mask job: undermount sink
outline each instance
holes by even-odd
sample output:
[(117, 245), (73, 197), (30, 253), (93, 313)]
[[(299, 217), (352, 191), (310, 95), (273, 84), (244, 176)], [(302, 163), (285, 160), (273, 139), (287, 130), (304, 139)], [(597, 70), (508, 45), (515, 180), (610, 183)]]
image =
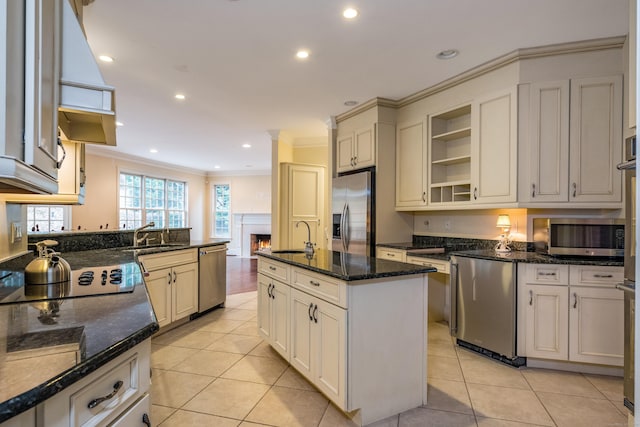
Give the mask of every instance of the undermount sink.
[(285, 249), (281, 250), (272, 250), (271, 253), (274, 254), (299, 254), (304, 253), (304, 250), (288, 249)]

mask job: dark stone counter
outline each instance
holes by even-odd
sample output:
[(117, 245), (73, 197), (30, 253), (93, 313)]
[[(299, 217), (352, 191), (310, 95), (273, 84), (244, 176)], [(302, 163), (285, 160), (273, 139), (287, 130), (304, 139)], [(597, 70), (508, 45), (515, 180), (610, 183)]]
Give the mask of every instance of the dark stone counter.
[[(37, 405), (146, 339), (159, 329), (142, 276), (132, 252), (110, 249), (92, 251), (70, 252), (63, 255), (73, 269), (119, 264), (131, 273), (124, 279), (129, 281), (133, 291), (97, 296), (87, 296), (56, 300), (56, 316), (43, 316), (41, 311), (52, 301), (20, 302), (0, 305), (0, 423)], [(20, 271), (33, 256), (29, 254), (14, 260), (0, 264), (0, 269)]]
[(417, 265), (347, 253), (318, 249), (312, 259), (307, 259), (304, 253), (272, 253), (268, 251), (257, 252), (258, 255), (339, 279), (357, 285), (357, 281), (399, 276), (437, 272), (436, 268)]

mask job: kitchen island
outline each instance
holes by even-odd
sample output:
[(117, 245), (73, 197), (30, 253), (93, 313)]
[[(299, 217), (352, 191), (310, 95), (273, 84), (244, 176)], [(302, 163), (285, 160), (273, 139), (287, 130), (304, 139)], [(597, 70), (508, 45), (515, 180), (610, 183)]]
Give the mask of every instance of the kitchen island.
[(428, 273), (435, 272), (434, 268), (327, 250), (317, 250), (312, 257), (293, 252), (258, 252), (258, 330), (260, 335), (286, 360), (343, 411), (351, 416), (356, 423), (364, 425), (380, 420), (426, 403), (427, 377), (427, 306)]
[[(51, 399), (58, 399), (68, 390), (81, 384), (87, 390), (95, 375), (102, 377), (106, 368), (114, 368), (118, 378), (125, 381), (115, 396), (125, 405), (114, 405), (111, 399), (97, 406), (86, 415), (105, 421), (114, 420), (120, 413), (109, 409), (123, 410), (137, 402), (144, 400), (148, 413), (149, 356), (151, 335), (159, 328), (134, 253), (116, 248), (91, 251), (71, 252), (63, 255), (72, 268), (72, 280), (79, 280), (75, 272), (97, 270), (94, 284), (77, 288), (87, 295), (76, 294), (57, 300), (25, 299), (23, 267), (33, 257), (28, 255), (0, 264), (3, 276), (1, 289), (4, 296), (0, 305), (0, 423), (17, 416), (29, 420), (25, 425), (34, 425), (36, 406), (42, 407), (46, 423), (41, 425), (60, 425), (60, 417), (69, 416), (70, 407), (68, 397), (65, 405), (51, 404)], [(122, 279), (119, 285), (108, 282), (101, 286), (100, 270), (112, 272), (116, 266), (122, 270)], [(94, 398), (107, 394), (115, 388), (109, 377), (109, 383), (91, 391)], [(97, 295), (91, 296), (87, 289), (94, 287)], [(127, 374), (123, 376), (122, 367), (126, 367)], [(76, 412), (81, 414), (82, 408), (78, 407)]]

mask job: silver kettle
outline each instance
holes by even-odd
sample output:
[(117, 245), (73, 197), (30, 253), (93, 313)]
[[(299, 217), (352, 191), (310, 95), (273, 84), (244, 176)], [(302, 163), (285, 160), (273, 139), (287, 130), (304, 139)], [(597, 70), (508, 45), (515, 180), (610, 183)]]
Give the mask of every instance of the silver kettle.
[(71, 276), (71, 269), (67, 261), (60, 257), (58, 253), (54, 252), (50, 247), (58, 244), (58, 242), (53, 240), (46, 240), (36, 243), (38, 257), (31, 261), (25, 268), (25, 285), (47, 285), (65, 283), (69, 283)]

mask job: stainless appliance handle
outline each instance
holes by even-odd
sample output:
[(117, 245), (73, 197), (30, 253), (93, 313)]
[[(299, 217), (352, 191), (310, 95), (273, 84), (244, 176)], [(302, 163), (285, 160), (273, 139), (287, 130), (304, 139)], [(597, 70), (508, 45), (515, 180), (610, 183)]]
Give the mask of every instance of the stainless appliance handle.
[(636, 168), (636, 161), (635, 159), (633, 160), (627, 161), (619, 164), (616, 166), (618, 170), (635, 170)]
[(349, 205), (345, 203), (344, 222), (343, 233), (345, 245), (345, 250), (348, 251), (350, 241), (349, 240)]
[(635, 286), (631, 286), (623, 283), (619, 283), (615, 285), (616, 288), (625, 292), (628, 292), (634, 295), (635, 295)]
[(212, 249), (200, 249), (200, 254), (201, 256), (215, 253), (224, 252), (228, 251), (228, 248), (224, 247), (220, 248)]
[(450, 268), (450, 323), (450, 336), (457, 336), (457, 296), (458, 274), (458, 264), (454, 263), (451, 263)]

